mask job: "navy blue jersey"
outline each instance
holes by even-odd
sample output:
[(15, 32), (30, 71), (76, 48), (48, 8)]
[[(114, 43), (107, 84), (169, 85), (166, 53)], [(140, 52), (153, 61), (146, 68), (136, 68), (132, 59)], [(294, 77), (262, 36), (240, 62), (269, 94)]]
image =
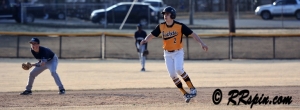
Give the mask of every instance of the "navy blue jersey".
[(146, 39), (144, 38), (148, 35), (147, 34), (145, 31), (141, 30), (142, 31), (136, 31), (134, 36), (137, 43), (139, 43), (144, 39)]
[[(144, 30), (140, 30), (142, 31), (136, 31), (134, 35), (136, 41), (135, 44), (139, 43), (137, 44), (140, 44), (141, 41), (146, 38), (147, 34)], [(147, 48), (147, 44), (145, 44), (146, 46), (146, 50)]]
[(31, 52), (35, 58), (39, 60), (46, 59), (48, 61), (50, 61), (54, 56), (55, 55), (54, 52), (53, 52), (48, 48), (40, 46), (39, 47), (39, 52), (38, 53), (31, 49)]

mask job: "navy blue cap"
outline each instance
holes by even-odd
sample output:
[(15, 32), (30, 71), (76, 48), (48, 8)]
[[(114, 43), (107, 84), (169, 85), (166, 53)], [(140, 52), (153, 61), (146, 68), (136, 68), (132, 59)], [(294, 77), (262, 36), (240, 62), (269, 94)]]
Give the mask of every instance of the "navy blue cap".
[(40, 42), (38, 38), (32, 38), (29, 42), (29, 43), (36, 42), (36, 43), (40, 44)]
[(138, 24), (137, 27), (142, 27), (142, 25), (140, 24)]

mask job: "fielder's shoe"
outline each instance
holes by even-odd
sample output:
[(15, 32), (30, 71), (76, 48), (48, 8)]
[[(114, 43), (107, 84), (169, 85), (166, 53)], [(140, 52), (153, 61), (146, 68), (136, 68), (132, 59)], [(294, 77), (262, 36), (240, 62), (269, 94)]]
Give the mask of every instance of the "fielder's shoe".
[(190, 91), (190, 95), (192, 95), (192, 98), (196, 96), (197, 95), (197, 91), (196, 88), (191, 88)]
[(28, 90), (23, 91), (25, 92), (20, 93), (20, 95), (32, 95), (32, 91)]
[(184, 98), (186, 103), (189, 103), (190, 99), (191, 101), (192, 95), (187, 93), (185, 95), (184, 93)]
[(142, 68), (141, 71), (145, 71), (145, 68)]
[(65, 89), (61, 89), (60, 91), (59, 89), (59, 93), (60, 95), (65, 94)]

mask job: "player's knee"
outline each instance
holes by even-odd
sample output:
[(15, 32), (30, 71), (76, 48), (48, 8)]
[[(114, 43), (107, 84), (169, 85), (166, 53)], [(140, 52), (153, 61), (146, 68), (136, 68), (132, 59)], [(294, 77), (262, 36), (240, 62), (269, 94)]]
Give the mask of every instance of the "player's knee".
[(52, 76), (57, 75), (56, 71), (51, 71), (51, 74)]
[(34, 78), (38, 75), (36, 73), (32, 72), (30, 72), (29, 75), (30, 78)]
[(183, 69), (182, 69), (176, 69), (176, 73), (180, 75), (185, 72), (184, 71)]
[(29, 75), (30, 80), (31, 79), (33, 79), (37, 76), (31, 75)]
[(178, 78), (176, 74), (170, 74), (170, 76), (172, 79), (173, 80)]

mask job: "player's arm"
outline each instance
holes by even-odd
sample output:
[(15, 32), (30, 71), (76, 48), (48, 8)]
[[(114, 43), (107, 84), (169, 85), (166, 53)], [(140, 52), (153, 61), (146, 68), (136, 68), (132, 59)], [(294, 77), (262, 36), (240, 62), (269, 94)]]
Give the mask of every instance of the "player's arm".
[(41, 61), (40, 59), (37, 63), (29, 64), (32, 66), (40, 67), (41, 65)]
[(140, 45), (142, 45), (148, 42), (156, 36), (152, 35), (152, 33), (150, 33), (150, 34), (146, 36), (146, 38), (141, 41)]
[(191, 35), (202, 47), (206, 52), (208, 49), (208, 47), (206, 45), (197, 34), (193, 32)]
[(133, 38), (136, 42), (136, 40), (137, 36), (135, 31)]
[(185, 36), (189, 37), (187, 36), (192, 36), (202, 47), (206, 52), (208, 49), (208, 48), (205, 43), (201, 40), (199, 36), (192, 31), (191, 29), (186, 26), (187, 25), (182, 24), (182, 32)]
[(44, 66), (47, 61), (47, 59), (45, 59), (45, 56), (41, 61), (40, 66)]
[(140, 45), (144, 44), (148, 42), (155, 37), (157, 37), (161, 32), (160, 31), (160, 27), (158, 24), (155, 29), (148, 35), (147, 35), (145, 39), (141, 41)]
[(40, 48), (40, 52), (39, 53), (41, 57), (40, 58), (42, 59), (39, 59), (39, 62), (35, 63), (35, 66), (40, 67), (40, 66), (44, 66), (47, 61), (47, 58), (49, 58), (49, 50), (48, 50), (44, 48)]
[(41, 60), (40, 59), (37, 54), (34, 53), (33, 50), (31, 50), (32, 54), (38, 61), (37, 63), (32, 64), (30, 63), (31, 66), (34, 66), (39, 67), (40, 65)]
[(209, 50), (208, 49), (207, 45), (205, 44), (197, 34), (193, 32), (191, 35), (194, 39), (195, 40), (200, 44), (205, 51)]
[(30, 65), (38, 67), (43, 66), (46, 64), (47, 60), (48, 59), (43, 59), (38, 62)]
[(35, 66), (39, 67), (41, 65), (38, 63), (33, 63), (35, 64), (31, 64), (31, 66)]

